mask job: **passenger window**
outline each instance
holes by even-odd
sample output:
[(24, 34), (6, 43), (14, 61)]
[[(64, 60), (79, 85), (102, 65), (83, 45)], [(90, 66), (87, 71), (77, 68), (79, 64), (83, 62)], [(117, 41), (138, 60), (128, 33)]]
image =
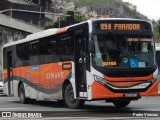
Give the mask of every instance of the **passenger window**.
[(56, 48), (56, 40), (51, 38), (52, 37), (48, 38), (46, 41), (46, 39), (42, 39), (40, 43), (41, 44), (40, 47), (41, 45), (40, 59), (40, 63), (42, 64), (56, 62), (57, 61)]
[(74, 50), (74, 45), (73, 36), (71, 32), (69, 32), (67, 33), (61, 34), (59, 37), (59, 42), (56, 49), (57, 49), (57, 53), (59, 56), (59, 61), (72, 61), (73, 60)]
[(40, 63), (39, 60), (39, 55), (40, 51), (39, 46), (39, 41), (33, 41), (35, 42), (31, 42), (30, 45), (30, 61), (31, 65), (38, 65)]
[(23, 43), (25, 44), (18, 44), (16, 47), (16, 53), (18, 58), (24, 61), (29, 60), (29, 47), (28, 43)]

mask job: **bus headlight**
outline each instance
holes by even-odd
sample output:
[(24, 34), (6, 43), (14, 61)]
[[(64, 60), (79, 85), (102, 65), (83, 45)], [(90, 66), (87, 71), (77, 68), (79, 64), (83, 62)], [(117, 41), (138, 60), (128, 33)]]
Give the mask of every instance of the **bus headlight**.
[(157, 80), (158, 76), (158, 67), (154, 73), (153, 72), (153, 76), (152, 83), (153, 83)]

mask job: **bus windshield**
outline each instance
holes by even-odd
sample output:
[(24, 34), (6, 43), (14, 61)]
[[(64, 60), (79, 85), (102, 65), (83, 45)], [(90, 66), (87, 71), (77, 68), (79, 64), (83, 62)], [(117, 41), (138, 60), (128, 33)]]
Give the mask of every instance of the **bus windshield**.
[(155, 49), (152, 35), (142, 34), (141, 32), (137, 34), (116, 34), (109, 32), (111, 33), (103, 34), (95, 34), (93, 38), (94, 43), (93, 62), (94, 65), (102, 67), (121, 68), (141, 68), (150, 67), (154, 65), (155, 65), (155, 57), (154, 59), (155, 53)]

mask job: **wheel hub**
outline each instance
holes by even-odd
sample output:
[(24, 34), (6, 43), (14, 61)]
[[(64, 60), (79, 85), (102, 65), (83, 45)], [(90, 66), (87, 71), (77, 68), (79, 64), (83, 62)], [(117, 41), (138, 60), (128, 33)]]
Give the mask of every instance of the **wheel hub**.
[(68, 93), (68, 100), (73, 103), (77, 102), (76, 101), (74, 98), (74, 95), (73, 90), (70, 90)]

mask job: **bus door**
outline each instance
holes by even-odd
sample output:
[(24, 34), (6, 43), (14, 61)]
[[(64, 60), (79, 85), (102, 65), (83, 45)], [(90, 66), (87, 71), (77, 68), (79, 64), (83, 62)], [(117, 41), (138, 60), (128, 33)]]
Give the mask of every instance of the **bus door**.
[(8, 85), (8, 95), (13, 95), (13, 81), (12, 74), (13, 76), (12, 67), (12, 51), (8, 51), (7, 54), (7, 71)]
[(80, 29), (79, 28), (76, 32), (75, 30), (75, 76), (76, 92), (76, 97), (83, 97), (81, 98), (87, 97), (87, 92), (86, 85), (87, 87), (86, 83), (87, 85), (86, 80), (86, 32), (84, 28)]
[(31, 98), (35, 99), (38, 98), (38, 89), (40, 88), (39, 83), (40, 85), (39, 81), (40, 83), (40, 76), (39, 78), (40, 74), (40, 67), (39, 62), (40, 64), (40, 59), (39, 52), (40, 54), (39, 45), (39, 41), (33, 41), (35, 42), (31, 42), (30, 45), (30, 65), (31, 63), (30, 70), (30, 79), (33, 86), (31, 87), (35, 90), (30, 90), (30, 94)]

